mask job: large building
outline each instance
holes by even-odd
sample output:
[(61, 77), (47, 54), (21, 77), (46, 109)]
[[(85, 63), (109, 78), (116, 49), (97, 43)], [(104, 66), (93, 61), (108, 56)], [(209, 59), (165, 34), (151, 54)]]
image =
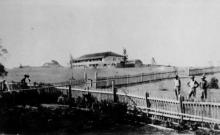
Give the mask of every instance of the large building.
[(121, 64), (123, 60), (124, 55), (123, 57), (122, 55), (112, 52), (100, 52), (102, 53), (98, 53), (88, 54), (84, 55), (78, 58), (73, 60), (72, 62), (72, 66), (75, 67), (83, 66), (84, 67), (110, 67), (112, 66), (116, 67), (116, 66)]

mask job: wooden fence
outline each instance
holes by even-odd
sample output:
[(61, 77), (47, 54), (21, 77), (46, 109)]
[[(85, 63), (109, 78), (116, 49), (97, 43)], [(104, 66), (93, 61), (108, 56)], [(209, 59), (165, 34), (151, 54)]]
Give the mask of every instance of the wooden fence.
[(183, 101), (178, 101), (166, 99), (162, 99), (149, 97), (150, 107), (146, 109), (150, 109), (149, 113), (153, 115), (164, 116), (165, 116), (168, 118), (182, 119), (183, 120), (196, 121), (210, 123), (216, 124), (220, 124), (220, 103), (206, 102), (195, 102)]
[[(84, 79), (80, 80), (71, 80), (62, 82), (52, 83), (41, 83), (43, 82), (35, 83), (37, 82), (33, 83), (30, 83), (28, 84), (30, 88), (30, 89), (35, 88), (39, 86), (53, 86), (57, 87), (62, 86), (70, 86), (68, 85), (75, 86), (84, 86), (86, 84), (86, 80), (82, 80)], [(21, 82), (10, 82), (9, 84), (8, 82), (9, 90), (18, 90), (22, 89)], [(2, 84), (0, 83), (0, 91), (2, 91), (2, 86), (1, 86)]]
[[(147, 95), (142, 97), (141, 96), (131, 95), (124, 92), (118, 92), (117, 95), (118, 101), (126, 103), (130, 106), (136, 107), (143, 110), (143, 111), (152, 116), (158, 116), (162, 117), (166, 119), (187, 120), (188, 121), (201, 122), (215, 124), (220, 124), (220, 103), (206, 102), (194, 102), (186, 101), (181, 97), (179, 101), (175, 100), (166, 99), (162, 99), (154, 97), (150, 97), (149, 94), (145, 94)], [(73, 88), (72, 90), (71, 88), (71, 95), (76, 97), (81, 96), (89, 92), (90, 93), (98, 99), (99, 101), (104, 100), (114, 100), (114, 94), (113, 89), (97, 90), (86, 90)], [(57, 87), (57, 89), (61, 90), (64, 94), (68, 94), (69, 88), (65, 87)]]
[(98, 77), (96, 81), (96, 88), (98, 88), (111, 87), (112, 83), (112, 81), (115, 81), (115, 85), (117, 86), (126, 85), (136, 84), (140, 83), (153, 81), (158, 80), (174, 78), (177, 73), (175, 72), (177, 71), (172, 71), (168, 72), (160, 72), (147, 74), (145, 73), (134, 75), (115, 76), (109, 77)]
[(181, 75), (183, 77), (191, 76), (193, 75), (212, 74), (219, 72), (220, 72), (220, 67), (207, 67), (205, 68), (187, 68), (179, 70), (177, 69), (172, 70), (174, 71), (164, 72), (146, 73), (139, 74), (135, 75), (114, 76), (108, 77), (97, 77), (97, 74), (96, 76), (96, 80), (94, 81), (95, 85), (94, 84), (95, 88), (100, 88), (111, 87), (111, 83), (114, 79), (115, 83), (115, 85), (118, 86), (129, 85), (141, 83), (155, 81), (157, 80), (170, 79), (174, 78), (176, 75), (177, 74)]
[(205, 68), (190, 68), (189, 71), (189, 76), (195, 75), (210, 74), (219, 73), (220, 71), (220, 67), (207, 67)]

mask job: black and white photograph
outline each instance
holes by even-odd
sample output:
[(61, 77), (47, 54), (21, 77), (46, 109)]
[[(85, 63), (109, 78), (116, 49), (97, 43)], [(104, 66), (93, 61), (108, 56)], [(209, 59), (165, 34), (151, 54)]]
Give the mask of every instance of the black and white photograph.
[(31, 134), (42, 135), (165, 135), (220, 135), (220, 22), (220, 0), (215, 0), (0, 0), (0, 134), (9, 135), (27, 135)]

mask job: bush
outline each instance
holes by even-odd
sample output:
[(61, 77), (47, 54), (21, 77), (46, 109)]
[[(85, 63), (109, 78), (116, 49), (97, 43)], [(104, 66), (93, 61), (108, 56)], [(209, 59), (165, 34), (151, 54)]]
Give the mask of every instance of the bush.
[(8, 72), (6, 71), (4, 65), (3, 66), (0, 62), (0, 76), (6, 76)]
[(209, 88), (219, 89), (217, 88), (219, 88), (218, 83), (218, 79), (214, 77), (212, 77), (209, 83)]

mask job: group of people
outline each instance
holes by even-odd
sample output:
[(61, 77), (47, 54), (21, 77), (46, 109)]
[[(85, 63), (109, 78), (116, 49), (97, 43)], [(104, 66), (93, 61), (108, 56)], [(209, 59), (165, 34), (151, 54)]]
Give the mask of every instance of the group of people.
[[(195, 99), (196, 95), (196, 91), (199, 86), (202, 91), (201, 98), (202, 100), (206, 100), (207, 99), (207, 95), (208, 83), (206, 79), (206, 77), (204, 74), (201, 78), (201, 82), (199, 83), (196, 81), (194, 76), (191, 76), (191, 80), (187, 83), (187, 85), (190, 89), (188, 95), (188, 99), (191, 99), (192, 95)], [(179, 76), (177, 74), (174, 80), (174, 89), (177, 100), (178, 100), (179, 96), (180, 96), (181, 86), (181, 81)]]
[[(29, 77), (31, 77), (29, 75), (25, 74), (20, 83), (20, 87), (23, 89), (28, 89), (29, 87), (29, 85), (31, 81)], [(3, 91), (10, 91), (10, 88), (6, 80), (5, 79), (1, 81), (0, 82), (0, 90)]]

